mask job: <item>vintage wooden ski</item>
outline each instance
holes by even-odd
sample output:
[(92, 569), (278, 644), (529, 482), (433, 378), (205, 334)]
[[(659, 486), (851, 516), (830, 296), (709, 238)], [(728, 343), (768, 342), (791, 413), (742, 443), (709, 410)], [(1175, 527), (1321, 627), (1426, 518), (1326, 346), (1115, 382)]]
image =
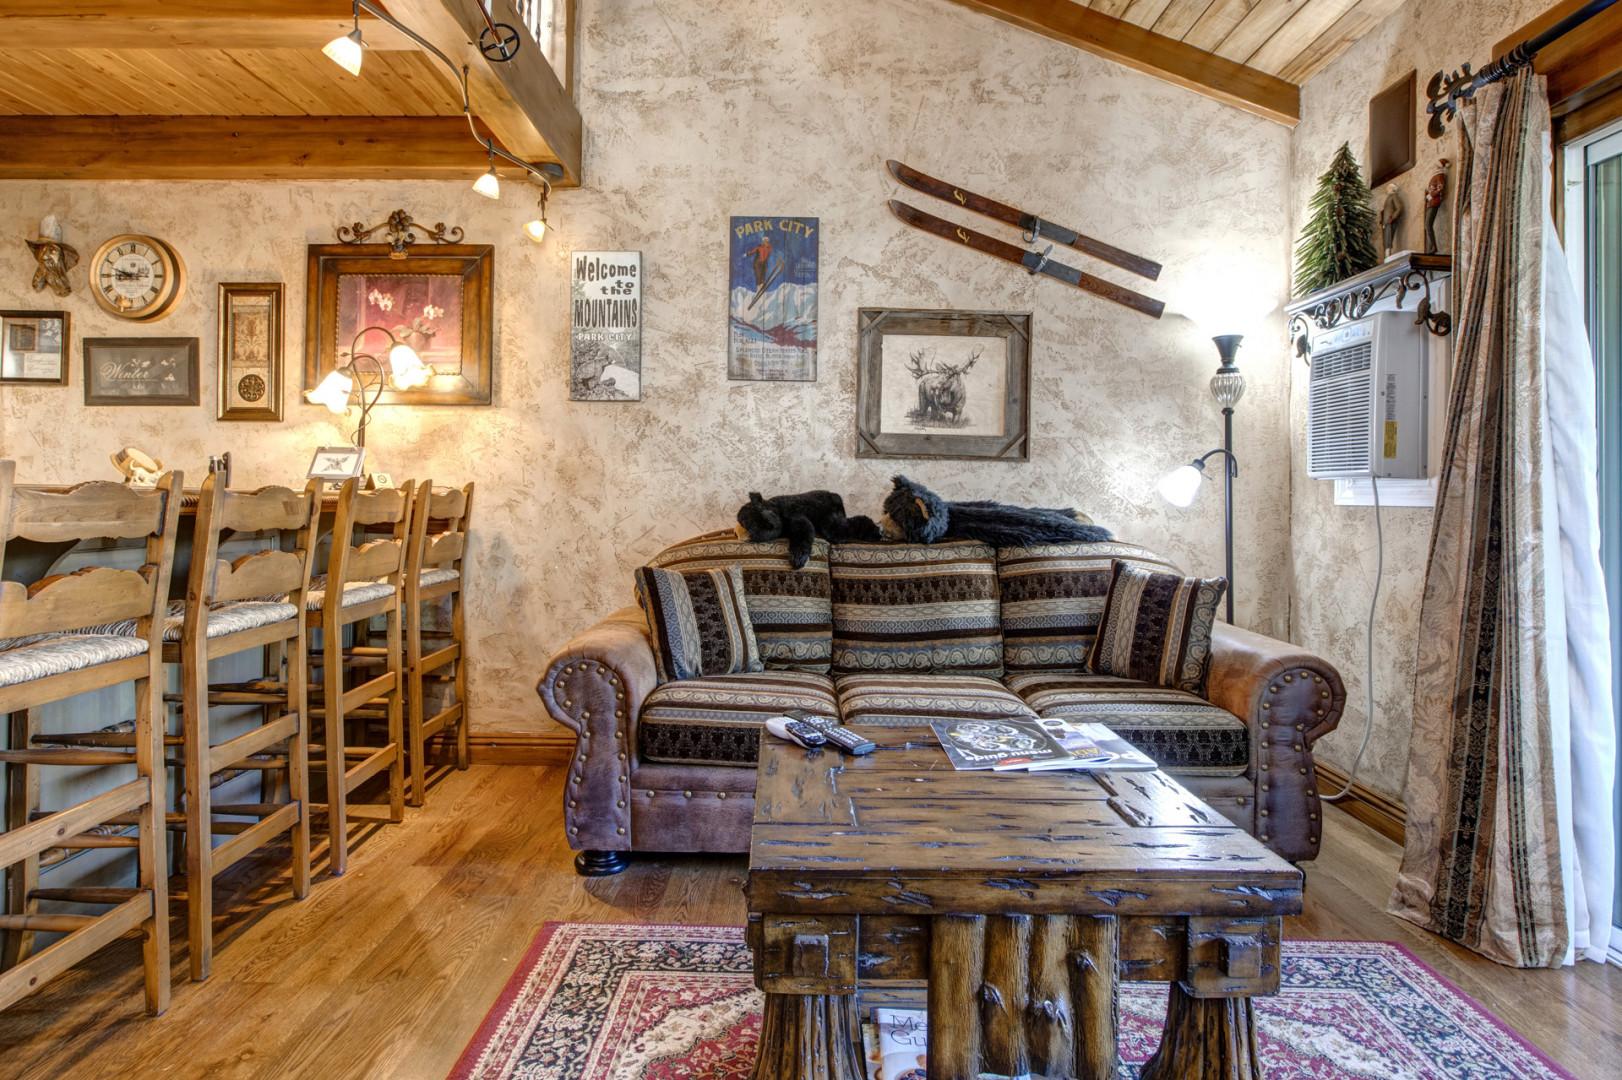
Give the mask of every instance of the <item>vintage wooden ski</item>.
[(1011, 206), (957, 187), (918, 171), (898, 161), (890, 160), (886, 164), (894, 177), (904, 184), (928, 195), (963, 206), (978, 213), (1020, 228), (1026, 233), (1030, 243), (1038, 242), (1043, 238), (1065, 244), (1092, 256), (1152, 280), (1158, 280), (1162, 265)]
[(890, 200), (888, 204), (893, 213), (907, 224), (1021, 266), (1031, 273), (1041, 273), (1141, 312), (1154, 318), (1160, 318), (1164, 309), (1163, 302), (1050, 259), (1046, 253), (1033, 252), (932, 215), (897, 200)]

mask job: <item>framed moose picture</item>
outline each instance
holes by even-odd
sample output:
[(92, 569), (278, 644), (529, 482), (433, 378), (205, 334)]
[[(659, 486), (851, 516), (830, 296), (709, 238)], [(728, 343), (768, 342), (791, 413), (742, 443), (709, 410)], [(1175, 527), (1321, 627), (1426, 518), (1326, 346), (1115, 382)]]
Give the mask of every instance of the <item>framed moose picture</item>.
[(1028, 460), (1031, 314), (1023, 313), (860, 308), (857, 419), (857, 456), (871, 458), (951, 458), (1020, 461)]

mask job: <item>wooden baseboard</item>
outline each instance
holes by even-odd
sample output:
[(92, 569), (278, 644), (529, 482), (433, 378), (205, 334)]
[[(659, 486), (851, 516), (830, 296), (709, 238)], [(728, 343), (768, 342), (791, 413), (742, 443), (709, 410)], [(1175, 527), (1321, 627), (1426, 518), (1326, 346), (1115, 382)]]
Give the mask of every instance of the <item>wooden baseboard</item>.
[[(1333, 804), (1355, 819), (1369, 826), (1382, 835), (1400, 844), (1404, 843), (1406, 810), (1402, 803), (1372, 790), (1360, 783), (1353, 783), (1347, 795)], [(1331, 794), (1340, 790), (1346, 785), (1348, 775), (1334, 766), (1320, 761), (1315, 763), (1320, 794)]]
[(471, 733), (469, 738), (470, 756), (474, 762), (482, 764), (554, 765), (567, 763), (576, 740), (571, 732), (560, 731), (555, 733), (529, 734)]

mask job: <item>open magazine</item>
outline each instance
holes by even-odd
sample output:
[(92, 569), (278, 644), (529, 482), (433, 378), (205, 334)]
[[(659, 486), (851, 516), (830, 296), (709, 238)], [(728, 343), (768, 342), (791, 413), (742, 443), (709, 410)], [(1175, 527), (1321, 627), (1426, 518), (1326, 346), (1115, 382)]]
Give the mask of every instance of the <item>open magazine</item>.
[(961, 770), (1031, 771), (1066, 770), (1154, 770), (1157, 764), (1101, 724), (1072, 722), (1059, 718), (1011, 718), (1007, 719), (966, 719), (933, 721), (931, 726), (954, 768)]
[(1069, 760), (1058, 759), (1036, 763), (1027, 767), (1030, 771), (1047, 770), (1113, 771), (1152, 771), (1158, 767), (1155, 762), (1103, 724), (1081, 722), (1049, 716), (1036, 721), (1071, 755)]

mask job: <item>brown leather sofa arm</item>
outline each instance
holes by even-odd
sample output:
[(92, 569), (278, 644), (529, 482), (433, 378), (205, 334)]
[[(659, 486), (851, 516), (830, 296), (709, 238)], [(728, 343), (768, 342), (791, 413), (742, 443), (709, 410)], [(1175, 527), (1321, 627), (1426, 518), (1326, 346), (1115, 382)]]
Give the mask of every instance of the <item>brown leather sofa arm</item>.
[(631, 607), (617, 611), (571, 640), (552, 658), (536, 688), (552, 718), (578, 734), (565, 785), (564, 812), (567, 837), (572, 848), (583, 853), (576, 865), (584, 872), (609, 872), (609, 864), (619, 861), (608, 853), (631, 850), (630, 782), (636, 720), (644, 700), (657, 684), (656, 665), (641, 610)]
[(1207, 699), (1242, 719), (1250, 729), (1251, 756), (1257, 784), (1256, 836), (1294, 862), (1315, 858), (1320, 845), (1322, 813), (1311, 751), (1314, 742), (1337, 727), (1345, 705), (1345, 689), (1338, 671), (1327, 661), (1296, 646), (1221, 622), (1213, 628), (1213, 654), (1208, 683)]

